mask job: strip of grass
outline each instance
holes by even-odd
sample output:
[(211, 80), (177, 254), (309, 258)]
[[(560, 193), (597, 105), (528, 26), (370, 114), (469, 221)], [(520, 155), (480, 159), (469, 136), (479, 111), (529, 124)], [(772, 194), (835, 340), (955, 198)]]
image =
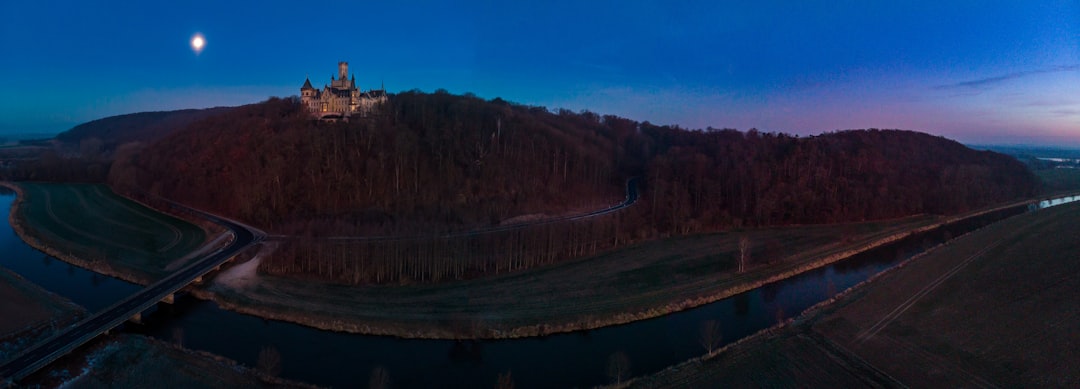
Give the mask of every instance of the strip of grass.
[[(565, 264), (489, 278), (447, 284), (360, 287), (265, 276), (241, 288), (215, 283), (209, 288), (223, 306), (246, 313), (334, 330), (407, 337), (450, 338), (499, 338), (532, 336), (600, 327), (653, 317), (707, 303), (746, 290), (776, 277), (781, 278), (831, 260), (845, 257), (861, 248), (943, 221), (937, 217), (922, 216), (899, 220), (824, 226), (804, 226), (680, 237), (634, 245), (612, 253)], [(751, 263), (745, 273), (737, 273), (738, 242), (744, 235), (752, 242)]]
[(96, 271), (143, 283), (149, 283), (168, 274), (170, 265), (196, 249), (206, 240), (206, 233), (198, 227), (177, 218), (158, 212), (115, 194), (104, 185), (41, 183), (19, 183), (20, 200), (15, 210), (16, 222), (31, 238), (26, 240), (37, 248), (44, 246), (47, 252), (59, 254), (62, 258)]
[[(716, 356), (696, 359), (634, 381), (632, 387), (807, 387), (826, 379), (848, 379), (852, 374), (866, 386), (949, 387), (1080, 387), (1080, 366), (1077, 362), (1076, 322), (1080, 315), (1080, 261), (1076, 261), (1080, 248), (1080, 204), (1068, 204), (1010, 218), (959, 238), (848, 291), (837, 300), (806, 312), (791, 326), (768, 331), (727, 348)], [(830, 359), (808, 371), (806, 364), (821, 361), (824, 354)], [(818, 347), (802, 350), (797, 347), (809, 341)]]

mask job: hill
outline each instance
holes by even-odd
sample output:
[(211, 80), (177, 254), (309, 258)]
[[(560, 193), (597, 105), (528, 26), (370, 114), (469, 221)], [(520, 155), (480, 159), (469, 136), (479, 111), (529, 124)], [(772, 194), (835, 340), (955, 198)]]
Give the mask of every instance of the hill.
[(953, 214), (1035, 194), (1039, 182), (1024, 165), (1013, 158), (993, 152), (973, 150), (951, 140), (918, 132), (894, 130), (849, 130), (808, 137), (750, 131), (744, 133), (732, 130), (688, 131), (666, 127), (642, 126), (643, 135), (652, 141), (656, 149), (649, 161), (646, 178), (651, 187), (643, 192), (653, 210), (651, 224), (660, 231), (689, 232), (733, 227), (846, 222), (892, 218), (922, 213)]
[(310, 120), (296, 99), (277, 99), (238, 108), (196, 123), (146, 148), (133, 158), (117, 162), (109, 181), (122, 190), (135, 188), (248, 221), (266, 229), (285, 233), (351, 234), (415, 233), (495, 225), (516, 217), (540, 214), (554, 215), (611, 205), (622, 200), (624, 175), (618, 171), (616, 144), (619, 134), (594, 121), (583, 121), (576, 115), (563, 116), (536, 108), (443, 93), (427, 94), (411, 92), (394, 95), (382, 115), (346, 123), (323, 123)]
[(347, 123), (322, 123), (309, 120), (295, 98), (273, 100), (241, 107), (195, 122), (112, 167), (110, 182), (122, 191), (144, 191), (245, 220), (274, 231), (320, 235), (422, 233), (495, 225), (523, 215), (566, 213), (616, 202), (621, 196), (623, 179), (643, 176), (641, 214), (646, 220), (636, 231), (641, 237), (754, 226), (845, 222), (900, 217), (919, 213), (952, 214), (1034, 194), (1039, 181), (1017, 160), (995, 152), (974, 150), (942, 137), (901, 130), (848, 130), (808, 137), (725, 129), (690, 130), (586, 112), (576, 113), (444, 93), (403, 92), (392, 96), (380, 115)]
[(150, 112), (145, 112), (113, 116), (95, 120), (78, 125), (57, 135), (56, 139), (67, 144), (78, 145), (85, 140), (97, 139), (104, 150), (112, 150), (124, 143), (137, 141), (144, 142), (151, 142), (162, 138), (199, 120), (228, 111), (230, 107), (218, 107), (205, 109), (189, 109), (172, 111)]
[[(138, 151), (118, 153), (108, 181), (119, 192), (140, 198), (149, 193), (243, 220), (275, 233), (297, 236), (284, 242), (259, 268), (268, 273), (353, 283), (421, 281), (468, 278), (544, 265), (603, 252), (627, 243), (674, 235), (764, 226), (835, 223), (894, 218), (918, 214), (953, 214), (1034, 195), (1039, 182), (1021, 162), (999, 153), (973, 150), (942, 137), (901, 130), (850, 130), (805, 137), (755, 131), (689, 130), (585, 112), (576, 113), (444, 93), (407, 92), (393, 95), (377, 115), (340, 124), (311, 121), (295, 98), (274, 98), (201, 120)], [(625, 179), (641, 176), (640, 201), (629, 209), (600, 218), (448, 240), (434, 235), (604, 207), (622, 200)], [(345, 236), (431, 236), (389, 241), (351, 242), (322, 237)]]

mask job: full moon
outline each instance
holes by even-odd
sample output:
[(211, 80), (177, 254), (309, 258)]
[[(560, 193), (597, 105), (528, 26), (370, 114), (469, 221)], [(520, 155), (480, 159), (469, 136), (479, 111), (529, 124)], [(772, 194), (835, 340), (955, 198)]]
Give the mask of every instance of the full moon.
[(201, 34), (196, 34), (191, 40), (191, 46), (196, 54), (200, 53), (203, 48), (205, 44), (205, 40)]

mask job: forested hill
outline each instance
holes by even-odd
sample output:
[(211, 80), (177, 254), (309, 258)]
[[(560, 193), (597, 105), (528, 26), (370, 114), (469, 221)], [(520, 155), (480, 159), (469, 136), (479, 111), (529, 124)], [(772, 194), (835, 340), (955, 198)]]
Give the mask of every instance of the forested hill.
[(245, 220), (269, 230), (291, 233), (343, 234), (422, 233), (494, 225), (522, 215), (565, 213), (620, 201), (625, 178), (642, 176), (641, 201), (625, 214), (621, 231), (638, 238), (751, 226), (842, 222), (897, 217), (923, 213), (950, 214), (1033, 195), (1038, 186), (1035, 177), (1016, 159), (992, 152), (976, 151), (948, 139), (915, 132), (892, 130), (852, 130), (807, 137), (752, 131), (718, 130), (694, 131), (585, 112), (557, 111), (446, 93), (409, 92), (392, 95), (381, 115), (348, 123), (317, 123), (308, 119), (295, 98), (269, 100), (203, 119), (131, 156), (117, 159), (110, 173), (110, 184), (129, 195), (144, 191)]
[(139, 188), (195, 206), (236, 217), (274, 231), (349, 234), (420, 233), (494, 225), (515, 217), (540, 214), (555, 215), (611, 205), (623, 199), (625, 175), (617, 171), (617, 142), (621, 135), (602, 124), (574, 115), (559, 116), (542, 109), (440, 93), (409, 93), (394, 94), (381, 115), (348, 123), (321, 123), (310, 120), (295, 98), (275, 99), (243, 107), (199, 122), (148, 147), (132, 159), (115, 162), (109, 181), (118, 188)]
[(197, 121), (213, 115), (225, 112), (231, 108), (225, 107), (204, 109), (191, 109), (172, 111), (134, 113), (103, 118), (78, 125), (57, 135), (56, 139), (68, 144), (77, 145), (86, 140), (96, 139), (104, 150), (111, 150), (124, 143), (136, 141), (148, 142), (162, 138)]
[(844, 222), (898, 217), (922, 213), (951, 214), (1034, 195), (1039, 181), (1024, 165), (1011, 157), (988, 151), (975, 151), (951, 140), (918, 132), (891, 130), (857, 130), (836, 132), (810, 137), (795, 137), (781, 134), (724, 130), (701, 132), (649, 126), (643, 128), (643, 135), (656, 143), (657, 149), (650, 159), (646, 180), (651, 186), (643, 195), (655, 210), (652, 225), (660, 231), (691, 231), (728, 226), (750, 226)]

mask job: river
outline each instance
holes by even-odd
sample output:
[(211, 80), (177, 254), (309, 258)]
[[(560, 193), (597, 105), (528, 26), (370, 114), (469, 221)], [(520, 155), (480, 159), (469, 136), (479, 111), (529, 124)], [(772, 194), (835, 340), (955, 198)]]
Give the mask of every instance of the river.
[[(698, 336), (701, 321), (713, 319), (721, 324), (724, 343), (735, 341), (776, 323), (778, 319), (790, 317), (934, 245), (1001, 218), (1026, 211), (1026, 207), (1019, 207), (917, 235), (857, 255), (852, 258), (700, 307), (652, 319), (612, 327), (535, 338), (473, 341), (416, 340), (332, 332), (225, 311), (212, 303), (181, 295), (174, 305), (161, 304), (153, 313), (143, 315), (143, 325), (125, 324), (124, 331), (144, 334), (170, 341), (180, 333), (183, 346), (220, 355), (254, 367), (260, 350), (270, 345), (282, 355), (282, 377), (324, 386), (343, 387), (366, 387), (371, 372), (377, 365), (387, 369), (394, 387), (493, 387), (498, 374), (510, 371), (518, 388), (592, 386), (610, 382), (606, 369), (609, 356), (620, 351), (628, 357), (633, 376), (651, 373), (705, 353)], [(0, 265), (92, 311), (100, 310), (141, 288), (136, 285), (87, 271), (41, 253), (23, 243), (6, 222), (0, 229)], [(12, 191), (0, 187), (0, 208), (5, 221), (15, 195)]]

